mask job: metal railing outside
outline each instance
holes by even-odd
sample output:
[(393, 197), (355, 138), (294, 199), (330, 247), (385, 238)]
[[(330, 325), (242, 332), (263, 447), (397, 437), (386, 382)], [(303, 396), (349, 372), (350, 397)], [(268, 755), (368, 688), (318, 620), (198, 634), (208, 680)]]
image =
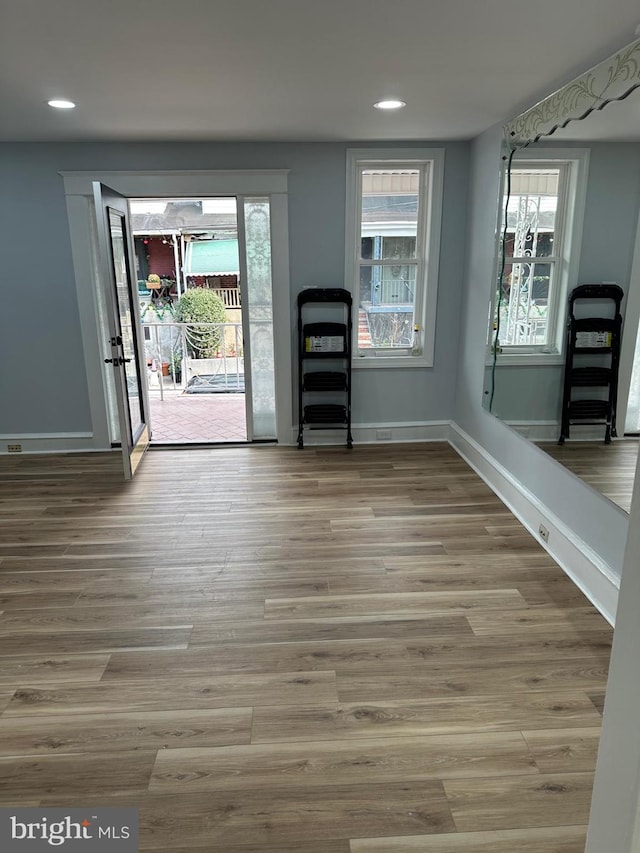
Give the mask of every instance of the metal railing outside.
[(151, 391), (159, 391), (160, 399), (164, 399), (165, 389), (187, 391), (199, 383), (207, 385), (203, 377), (212, 377), (217, 384), (217, 390), (238, 390), (244, 388), (244, 368), (242, 323), (166, 323), (143, 323), (148, 386)]
[(402, 277), (398, 278), (382, 279), (376, 288), (375, 299), (376, 304), (382, 306), (392, 306), (396, 304), (407, 304), (413, 306), (415, 298), (415, 282)]

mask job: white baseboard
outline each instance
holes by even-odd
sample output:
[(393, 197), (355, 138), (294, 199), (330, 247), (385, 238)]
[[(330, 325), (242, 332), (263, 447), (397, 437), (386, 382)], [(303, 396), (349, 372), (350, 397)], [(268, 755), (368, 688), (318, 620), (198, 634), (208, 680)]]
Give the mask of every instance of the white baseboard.
[(559, 435), (560, 425), (555, 421), (510, 421), (505, 420), (504, 423), (526, 438), (534, 442), (541, 441), (557, 441)]
[[(525, 438), (533, 442), (546, 441), (557, 441), (560, 436), (560, 424), (556, 421), (504, 421), (505, 424)], [(571, 424), (571, 438), (566, 440), (573, 442), (580, 441), (604, 441), (604, 424)]]
[[(553, 558), (606, 619), (610, 624), (614, 625), (619, 587), (619, 579), (594, 551), (544, 505), (519, 481), (456, 424), (452, 422), (449, 442), (459, 455), (470, 465)], [(541, 522), (550, 532), (549, 543), (541, 542), (537, 531)]]
[[(352, 424), (352, 433), (354, 444), (371, 444), (416, 442), (447, 441), (450, 433), (450, 420), (424, 422), (400, 423)], [(305, 429), (304, 434), (304, 442), (305, 446), (341, 445), (346, 443), (346, 437), (345, 430), (340, 429), (314, 430)], [(296, 428), (292, 432), (291, 445), (297, 444), (298, 432)]]
[(10, 455), (31, 454), (39, 453), (46, 454), (65, 452), (88, 452), (98, 450), (105, 450), (105, 448), (95, 448), (94, 437), (92, 432), (70, 432), (64, 433), (0, 434), (0, 455), (9, 454), (8, 445), (21, 446), (21, 452), (11, 452)]
[[(560, 434), (560, 424), (556, 421), (535, 421), (505, 420), (504, 423), (526, 438), (534, 442), (540, 442), (557, 441)], [(605, 425), (572, 424), (570, 428), (571, 432), (570, 442), (583, 441), (603, 441)]]

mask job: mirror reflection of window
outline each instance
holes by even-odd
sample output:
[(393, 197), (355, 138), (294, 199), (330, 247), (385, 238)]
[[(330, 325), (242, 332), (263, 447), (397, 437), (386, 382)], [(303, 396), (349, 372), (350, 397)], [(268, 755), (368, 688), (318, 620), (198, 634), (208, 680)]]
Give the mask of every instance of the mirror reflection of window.
[[(563, 346), (567, 294), (578, 270), (570, 268), (571, 248), (579, 242), (577, 209), (579, 204), (577, 188), (587, 168), (581, 157), (564, 157), (548, 150), (544, 155), (536, 151), (518, 155), (513, 161), (505, 180), (500, 234), (504, 237), (500, 267), (502, 273), (497, 297), (499, 304), (493, 315), (495, 319), (493, 344), (497, 345), (498, 351), (523, 356), (535, 354), (561, 354)], [(506, 211), (506, 230), (503, 224)]]
[(564, 196), (560, 191), (566, 180), (567, 165), (552, 168), (529, 166), (516, 167), (511, 169), (511, 190), (507, 205), (507, 228), (505, 246), (505, 265), (501, 284), (500, 315), (500, 346), (547, 346), (549, 342), (549, 322), (550, 305), (556, 298), (556, 269), (561, 256), (562, 234), (556, 239), (558, 222), (562, 222)]

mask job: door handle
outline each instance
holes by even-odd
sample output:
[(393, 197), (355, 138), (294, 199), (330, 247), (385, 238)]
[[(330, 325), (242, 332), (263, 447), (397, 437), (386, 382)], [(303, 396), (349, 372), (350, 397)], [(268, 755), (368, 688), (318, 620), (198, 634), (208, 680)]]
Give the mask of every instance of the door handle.
[(132, 362), (131, 360), (120, 356), (119, 357), (107, 359), (104, 359), (104, 363), (112, 363), (116, 367), (120, 366), (123, 364)]

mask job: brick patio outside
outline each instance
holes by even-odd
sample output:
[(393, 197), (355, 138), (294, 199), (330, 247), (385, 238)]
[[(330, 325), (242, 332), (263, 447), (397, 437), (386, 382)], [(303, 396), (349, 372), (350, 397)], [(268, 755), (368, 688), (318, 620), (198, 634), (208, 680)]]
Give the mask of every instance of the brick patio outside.
[(151, 444), (166, 443), (239, 442), (247, 441), (245, 407), (245, 395), (241, 393), (227, 393), (187, 394), (178, 389), (174, 390), (165, 388), (163, 401), (158, 389), (150, 389), (150, 400), (152, 436)]

